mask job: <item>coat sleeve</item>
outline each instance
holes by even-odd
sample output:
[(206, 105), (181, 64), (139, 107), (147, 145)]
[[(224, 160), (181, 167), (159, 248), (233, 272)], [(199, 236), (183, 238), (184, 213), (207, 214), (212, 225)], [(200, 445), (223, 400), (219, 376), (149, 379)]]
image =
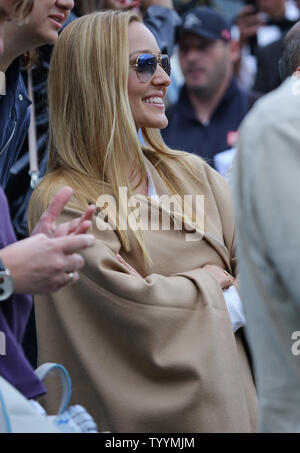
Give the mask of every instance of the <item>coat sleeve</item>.
[[(99, 292), (102, 288), (111, 292), (112, 297), (116, 296), (137, 303), (142, 303), (150, 306), (155, 305), (163, 307), (193, 309), (199, 304), (203, 306), (213, 300), (216, 308), (221, 310), (225, 310), (224, 300), (221, 289), (219, 284), (209, 272), (201, 268), (167, 277), (159, 274), (153, 273), (144, 278), (140, 278), (132, 275), (128, 269), (118, 261), (117, 256), (118, 253), (122, 254), (121, 243), (113, 230), (102, 231), (97, 228), (97, 222), (94, 222), (92, 232), (96, 238), (96, 245), (90, 249), (83, 252), (86, 262), (86, 267), (84, 271), (86, 275), (94, 284), (99, 285)], [(73, 209), (66, 209), (60, 219), (61, 222), (71, 220), (80, 214)], [(201, 296), (201, 304), (199, 301), (199, 296)], [(213, 293), (214, 297), (210, 297)]]
[[(83, 252), (87, 263), (85, 269), (90, 279), (101, 287), (109, 289), (114, 295), (138, 302), (143, 302), (165, 306), (170, 305), (176, 307), (193, 308), (195, 303), (199, 304), (199, 294), (204, 305), (208, 302), (206, 298), (211, 299), (211, 294), (214, 294), (213, 300), (217, 301), (216, 306), (221, 309), (225, 310), (224, 298), (219, 284), (211, 274), (203, 268), (195, 269), (191, 271), (173, 275), (168, 277), (154, 273), (144, 278), (138, 278), (130, 273), (125, 266), (120, 263), (115, 255), (121, 252), (121, 244), (116, 233), (111, 229), (103, 229), (99, 226), (103, 219), (99, 216), (94, 219), (92, 231), (96, 238), (96, 246)], [(43, 212), (41, 208), (41, 199), (44, 195), (42, 190), (37, 190), (31, 199), (29, 213), (29, 229), (32, 231)], [(82, 215), (82, 211), (66, 207), (58, 220), (59, 223), (70, 221)], [(223, 192), (221, 185), (218, 190)]]

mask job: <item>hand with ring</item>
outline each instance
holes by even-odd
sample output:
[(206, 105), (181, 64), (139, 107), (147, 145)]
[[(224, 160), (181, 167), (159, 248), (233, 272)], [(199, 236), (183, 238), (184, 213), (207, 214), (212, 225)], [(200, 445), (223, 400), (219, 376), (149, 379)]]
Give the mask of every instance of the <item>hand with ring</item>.
[(86, 234), (91, 225), (91, 220), (95, 211), (95, 206), (90, 206), (82, 216), (72, 221), (57, 225), (56, 221), (74, 192), (68, 186), (60, 190), (47, 210), (42, 216), (31, 236), (23, 240), (11, 244), (0, 251), (0, 257), (4, 264), (9, 270), (14, 282), (14, 292), (21, 294), (45, 294), (57, 291), (68, 283), (75, 283), (79, 278), (79, 271), (84, 265), (84, 258), (79, 252), (94, 245), (96, 237)]

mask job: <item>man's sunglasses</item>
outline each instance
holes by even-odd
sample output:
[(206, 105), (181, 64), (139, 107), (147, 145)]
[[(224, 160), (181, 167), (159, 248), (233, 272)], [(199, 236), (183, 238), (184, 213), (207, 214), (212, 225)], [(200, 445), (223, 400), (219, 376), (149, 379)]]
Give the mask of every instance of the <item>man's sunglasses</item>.
[(171, 70), (170, 60), (169, 56), (165, 54), (161, 55), (149, 54), (142, 54), (137, 57), (135, 64), (128, 67), (135, 68), (139, 79), (141, 82), (146, 83), (151, 80), (155, 73), (157, 68), (157, 64), (159, 64), (169, 77), (170, 76)]

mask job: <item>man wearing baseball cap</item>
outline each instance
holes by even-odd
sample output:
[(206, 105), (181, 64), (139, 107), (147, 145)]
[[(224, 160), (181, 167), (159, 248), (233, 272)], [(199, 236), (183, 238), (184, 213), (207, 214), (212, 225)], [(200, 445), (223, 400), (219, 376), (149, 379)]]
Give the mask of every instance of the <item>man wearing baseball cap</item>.
[(203, 8), (198, 8), (188, 10), (183, 17), (182, 24), (179, 30), (179, 60), (185, 80), (185, 84), (181, 90), (178, 102), (170, 107), (167, 112), (169, 123), (168, 127), (162, 131), (164, 139), (171, 148), (180, 149), (197, 154), (206, 159), (214, 167), (214, 155), (234, 147), (237, 136), (237, 131), (241, 121), (247, 112), (252, 102), (249, 98), (248, 94), (238, 87), (233, 75), (233, 66), (239, 55), (239, 45), (231, 39), (230, 26), (222, 15), (212, 8), (207, 7)]

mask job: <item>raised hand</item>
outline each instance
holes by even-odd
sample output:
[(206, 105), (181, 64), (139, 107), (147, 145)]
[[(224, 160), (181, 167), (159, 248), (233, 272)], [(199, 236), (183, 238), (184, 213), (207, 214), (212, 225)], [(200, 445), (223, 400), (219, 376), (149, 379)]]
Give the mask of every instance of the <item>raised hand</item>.
[(12, 244), (0, 250), (0, 256), (5, 266), (9, 269), (14, 281), (14, 293), (36, 294), (47, 293), (57, 291), (68, 283), (75, 282), (80, 278), (78, 272), (84, 265), (84, 259), (78, 252), (93, 245), (95, 241), (94, 235), (86, 234), (91, 225), (91, 220), (95, 210), (95, 206), (90, 206), (81, 217), (59, 225), (56, 224), (57, 220), (73, 193), (71, 187), (64, 187), (58, 193), (33, 230), (32, 236), (26, 239)]
[(57, 194), (46, 210), (33, 230), (32, 235), (42, 233), (52, 238), (64, 236), (72, 234), (83, 234), (87, 232), (91, 225), (91, 220), (94, 214), (96, 208), (93, 205), (88, 207), (84, 214), (79, 218), (69, 222), (61, 224), (57, 226), (56, 223), (59, 216), (66, 205), (72, 196), (73, 190), (69, 187), (65, 185)]

